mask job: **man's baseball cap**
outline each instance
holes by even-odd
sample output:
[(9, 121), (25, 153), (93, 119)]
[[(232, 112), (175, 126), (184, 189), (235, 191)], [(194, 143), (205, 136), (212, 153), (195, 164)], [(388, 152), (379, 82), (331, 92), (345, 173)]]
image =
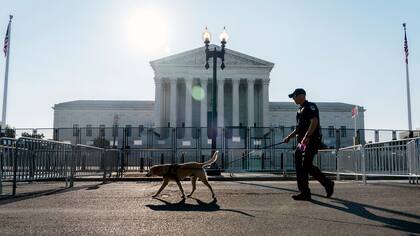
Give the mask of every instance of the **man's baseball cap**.
[(306, 95), (306, 94), (305, 90), (301, 88), (298, 88), (294, 90), (294, 92), (288, 95), (289, 98), (293, 98), (295, 96), (302, 94)]

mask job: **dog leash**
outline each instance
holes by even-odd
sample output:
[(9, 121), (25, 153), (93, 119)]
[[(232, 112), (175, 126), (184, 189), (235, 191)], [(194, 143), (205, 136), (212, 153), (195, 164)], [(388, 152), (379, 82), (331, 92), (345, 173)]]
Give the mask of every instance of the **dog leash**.
[(286, 143), (283, 141), (278, 143), (277, 143), (267, 146), (264, 147), (260, 149), (256, 149), (250, 152), (243, 156), (242, 157), (241, 159), (239, 159), (234, 160), (227, 163), (229, 166), (232, 163), (239, 161), (243, 160), (242, 159), (242, 158), (248, 157), (248, 156), (253, 154), (254, 153), (258, 151), (261, 151), (268, 148), (279, 145)]

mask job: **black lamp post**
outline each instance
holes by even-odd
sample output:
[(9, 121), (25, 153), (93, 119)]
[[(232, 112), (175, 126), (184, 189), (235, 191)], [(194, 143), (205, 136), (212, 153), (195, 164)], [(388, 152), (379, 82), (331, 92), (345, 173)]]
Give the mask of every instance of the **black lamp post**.
[[(209, 58), (213, 58), (213, 72), (212, 95), (212, 119), (211, 123), (212, 127), (212, 147), (211, 145), (212, 150), (211, 155), (213, 156), (216, 151), (217, 145), (216, 146), (217, 134), (217, 58), (220, 58), (222, 60), (221, 67), (222, 71), (225, 67), (224, 61), (225, 49), (225, 44), (227, 43), (228, 35), (226, 32), (225, 27), (220, 36), (221, 45), (221, 49), (222, 50), (218, 51), (216, 45), (211, 51), (209, 48), (209, 44), (211, 39), (211, 35), (208, 31), (206, 26), (205, 32), (203, 34), (203, 40), (205, 44), (206, 61), (205, 68), (209, 70), (209, 64), (208, 62)], [(208, 173), (216, 175), (220, 174), (220, 169), (218, 169), (216, 164), (216, 170), (213, 170), (213, 173)], [(224, 124), (219, 124), (222, 125)]]

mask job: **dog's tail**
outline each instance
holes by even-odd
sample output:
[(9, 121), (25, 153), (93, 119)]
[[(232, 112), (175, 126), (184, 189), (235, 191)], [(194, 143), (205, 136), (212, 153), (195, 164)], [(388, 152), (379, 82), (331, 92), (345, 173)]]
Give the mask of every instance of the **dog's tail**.
[(203, 167), (209, 166), (210, 165), (215, 162), (216, 162), (216, 161), (218, 157), (218, 151), (214, 151), (216, 152), (214, 153), (212, 158), (209, 160), (203, 163), (202, 164)]

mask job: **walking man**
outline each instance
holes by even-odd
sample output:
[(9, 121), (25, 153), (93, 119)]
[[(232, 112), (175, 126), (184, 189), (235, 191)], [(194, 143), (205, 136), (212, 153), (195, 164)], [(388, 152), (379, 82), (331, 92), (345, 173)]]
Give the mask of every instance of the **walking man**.
[(289, 134), (283, 141), (286, 143), (291, 139), (296, 136), (298, 144), (295, 153), (295, 164), (297, 180), (297, 183), (300, 194), (291, 196), (295, 200), (304, 200), (308, 201), (311, 200), (311, 195), (308, 182), (308, 173), (312, 176), (324, 186), (328, 198), (332, 196), (334, 189), (334, 182), (327, 178), (325, 176), (317, 167), (313, 165), (313, 159), (318, 150), (318, 148), (321, 143), (321, 138), (319, 113), (317, 105), (306, 100), (306, 94), (305, 90), (301, 88), (297, 88), (293, 93), (289, 94), (289, 98), (293, 98), (294, 102), (301, 107), (297, 110), (296, 120), (297, 122), (296, 129)]

